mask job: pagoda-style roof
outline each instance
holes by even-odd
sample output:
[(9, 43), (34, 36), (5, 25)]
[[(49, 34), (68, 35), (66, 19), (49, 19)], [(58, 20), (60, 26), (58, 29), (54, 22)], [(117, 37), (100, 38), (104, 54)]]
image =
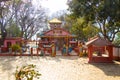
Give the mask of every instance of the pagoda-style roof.
[(53, 18), (53, 19), (48, 22), (51, 23), (61, 23), (63, 22), (57, 19), (58, 18)]
[(104, 38), (98, 37), (96, 37), (92, 39), (85, 44), (88, 46), (93, 45), (96, 46), (100, 46), (98, 47), (102, 46), (106, 46), (111, 45), (113, 44)]
[(67, 31), (62, 28), (55, 28), (46, 32), (39, 36), (42, 37), (76, 37), (76, 36), (71, 34)]

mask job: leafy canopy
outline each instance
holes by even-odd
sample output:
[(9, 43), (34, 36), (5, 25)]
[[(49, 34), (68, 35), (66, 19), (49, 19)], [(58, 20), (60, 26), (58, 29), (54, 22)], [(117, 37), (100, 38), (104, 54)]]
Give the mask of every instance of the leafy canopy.
[(74, 16), (75, 18), (84, 17), (87, 23), (89, 23), (89, 21), (92, 21), (92, 24), (97, 24), (98, 28), (99, 27), (101, 35), (105, 37), (104, 38), (110, 41), (113, 41), (115, 37), (115, 36), (119, 31), (120, 33), (120, 0), (110, 0), (112, 1), (106, 0), (72, 0), (68, 1), (68, 2), (70, 14)]

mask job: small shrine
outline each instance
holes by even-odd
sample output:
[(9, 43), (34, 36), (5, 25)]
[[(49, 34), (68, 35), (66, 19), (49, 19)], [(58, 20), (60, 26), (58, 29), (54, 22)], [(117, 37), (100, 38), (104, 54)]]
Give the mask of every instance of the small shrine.
[[(76, 47), (77, 45), (77, 41), (75, 41), (76, 36), (71, 34), (67, 31), (64, 29), (63, 29), (61, 25), (62, 25), (62, 21), (61, 21), (56, 18), (53, 19), (49, 21), (50, 28), (51, 29), (47, 31), (40, 35), (41, 40), (39, 42), (39, 46), (40, 50), (42, 48), (44, 48), (44, 51), (47, 51), (52, 53), (52, 47), (54, 50), (54, 57), (56, 55), (56, 51), (59, 51), (61, 55), (63, 53), (68, 53), (70, 51), (70, 47)], [(52, 46), (53, 45), (55, 46)]]
[(88, 53), (89, 61), (90, 63), (95, 62), (112, 62), (113, 60), (113, 47), (112, 43), (103, 38), (99, 37), (95, 37), (91, 39), (85, 44), (88, 46)]
[(21, 44), (22, 40), (22, 38), (18, 37), (12, 37), (10, 38), (6, 38), (4, 42), (4, 47), (9, 47), (14, 44)]
[(22, 43), (22, 38), (18, 37), (7, 37), (6, 39), (5, 37), (4, 45), (0, 47), (2, 51), (3, 52), (9, 51), (8, 50), (12, 45), (17, 44), (21, 45)]

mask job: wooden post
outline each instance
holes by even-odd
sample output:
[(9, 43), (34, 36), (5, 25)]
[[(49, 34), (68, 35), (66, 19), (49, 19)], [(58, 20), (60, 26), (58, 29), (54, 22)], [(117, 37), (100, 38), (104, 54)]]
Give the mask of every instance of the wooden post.
[(108, 48), (109, 54), (109, 60), (112, 61), (113, 59), (113, 46), (109, 46)]
[(89, 62), (92, 62), (92, 45), (88, 47), (88, 52)]
[(33, 48), (31, 48), (31, 57), (33, 54)]
[(0, 53), (2, 53), (2, 49), (0, 47)]
[(22, 49), (19, 50), (20, 56), (21, 58), (22, 55)]
[(69, 43), (68, 37), (67, 35), (66, 42), (66, 54), (68, 54), (68, 48), (69, 44), (68, 41)]
[(39, 49), (40, 48), (36, 48), (37, 52), (37, 55), (38, 57)]
[(56, 56), (56, 52), (55, 45), (53, 42), (52, 47), (52, 54), (51, 52), (52, 57), (55, 57)]

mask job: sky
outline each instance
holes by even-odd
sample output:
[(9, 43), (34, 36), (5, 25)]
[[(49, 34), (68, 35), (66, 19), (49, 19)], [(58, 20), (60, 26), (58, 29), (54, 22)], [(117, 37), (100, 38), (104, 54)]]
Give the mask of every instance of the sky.
[(48, 9), (50, 13), (51, 14), (56, 12), (60, 10), (66, 10), (68, 8), (67, 4), (67, 0), (42, 0), (42, 3), (41, 2), (41, 0), (34, 0), (32, 1), (37, 1), (33, 3), (38, 4), (41, 3), (42, 5), (42, 6)]

